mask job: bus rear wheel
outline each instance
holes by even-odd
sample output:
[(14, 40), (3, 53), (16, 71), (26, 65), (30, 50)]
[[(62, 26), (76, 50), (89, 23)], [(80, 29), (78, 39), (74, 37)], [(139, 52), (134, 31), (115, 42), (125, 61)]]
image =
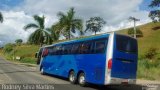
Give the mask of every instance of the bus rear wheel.
[(85, 74), (83, 72), (79, 74), (78, 81), (79, 85), (84, 87), (85, 86), (86, 86)]
[(74, 71), (71, 71), (69, 74), (69, 81), (73, 84), (75, 84), (76, 83), (76, 79)]

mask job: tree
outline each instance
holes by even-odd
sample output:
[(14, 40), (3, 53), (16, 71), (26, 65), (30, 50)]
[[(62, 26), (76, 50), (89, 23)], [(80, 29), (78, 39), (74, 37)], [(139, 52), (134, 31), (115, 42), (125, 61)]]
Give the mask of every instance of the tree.
[(61, 32), (59, 33), (66, 37), (66, 39), (70, 39), (72, 35), (71, 33), (76, 33), (76, 30), (78, 30), (82, 33), (83, 26), (82, 22), (83, 23), (81, 19), (77, 18), (75, 18), (75, 13), (74, 8), (70, 8), (70, 9), (66, 14), (62, 12), (60, 12), (57, 14), (59, 18), (59, 22), (54, 25), (54, 26), (56, 30), (57, 31)]
[(44, 24), (45, 22), (45, 17), (43, 16), (41, 17), (37, 15), (34, 15), (33, 17), (36, 22), (37, 23), (32, 23), (28, 24), (25, 26), (24, 27), (25, 31), (26, 30), (33, 28), (36, 29), (29, 37), (28, 42), (31, 43), (36, 44), (40, 44), (42, 46), (44, 44), (48, 44), (52, 43), (52, 39), (50, 34), (46, 29)]
[(3, 20), (3, 16), (1, 12), (0, 13), (0, 21), (2, 24)]
[(17, 45), (21, 45), (23, 41), (22, 39), (19, 39), (15, 40), (15, 41)]
[(50, 32), (51, 32), (51, 36), (54, 41), (55, 41), (59, 40), (60, 35), (60, 31), (57, 29), (59, 24), (55, 25), (53, 25), (49, 28), (46, 29)]
[(86, 28), (85, 32), (89, 30), (90, 31), (95, 33), (96, 36), (96, 33), (101, 31), (104, 24), (106, 24), (106, 22), (100, 17), (91, 17), (90, 19), (86, 21)]
[[(142, 31), (138, 28), (136, 28), (136, 37), (143, 37), (143, 35)], [(128, 31), (128, 35), (132, 35), (130, 36), (134, 37), (134, 28), (129, 28)]]
[[(151, 11), (150, 10), (149, 16), (152, 20), (154, 22), (160, 22), (160, 10), (156, 9), (155, 9)], [(151, 8), (159, 7), (160, 5), (160, 0), (152, 0), (151, 4), (148, 6)]]

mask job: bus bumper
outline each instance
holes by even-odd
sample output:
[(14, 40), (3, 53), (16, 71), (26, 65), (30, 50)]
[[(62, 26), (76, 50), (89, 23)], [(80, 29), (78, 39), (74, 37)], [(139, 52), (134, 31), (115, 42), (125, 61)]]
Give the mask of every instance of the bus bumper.
[(110, 80), (104, 85), (116, 85), (125, 84), (123, 85), (127, 84), (125, 85), (130, 84), (136, 84), (136, 79), (130, 79), (116, 78), (112, 78), (114, 77), (110, 78)]

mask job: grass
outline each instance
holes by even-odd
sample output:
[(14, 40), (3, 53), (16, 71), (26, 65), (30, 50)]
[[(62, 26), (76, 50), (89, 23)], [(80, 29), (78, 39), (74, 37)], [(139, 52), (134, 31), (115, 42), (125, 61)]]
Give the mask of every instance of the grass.
[(139, 60), (138, 63), (138, 70), (137, 75), (138, 73), (138, 78), (144, 79), (155, 80), (159, 80), (160, 82), (160, 75), (159, 77), (160, 73), (159, 69), (160, 67), (160, 60), (156, 61), (147, 60), (141, 59), (143, 60)]
[(15, 56), (26, 57), (34, 57), (36, 52), (38, 51), (39, 47), (36, 45), (22, 45), (20, 46), (16, 46), (15, 49), (16, 51)]
[[(15, 53), (10, 53), (12, 54), (8, 53), (10, 54), (6, 53), (4, 54), (3, 50), (1, 48), (0, 52), (0, 55), (4, 57), (8, 60), (22, 63), (36, 64), (36, 58), (34, 58), (36, 52), (38, 51), (39, 47), (40, 46), (34, 45), (27, 45), (23, 44), (25, 45), (16, 46), (14, 47)], [(13, 59), (13, 57), (20, 57), (20, 60)]]

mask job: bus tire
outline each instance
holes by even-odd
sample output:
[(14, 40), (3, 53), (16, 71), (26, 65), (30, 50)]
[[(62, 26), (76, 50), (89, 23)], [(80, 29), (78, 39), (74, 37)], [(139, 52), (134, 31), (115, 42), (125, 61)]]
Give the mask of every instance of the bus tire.
[(84, 87), (85, 85), (86, 87), (87, 82), (86, 84), (85, 75), (83, 72), (81, 72), (78, 77), (78, 81), (79, 85)]
[(69, 80), (71, 83), (72, 84), (76, 84), (76, 77), (74, 71), (70, 71), (69, 76)]
[(41, 67), (40, 72), (42, 75), (46, 75), (45, 74), (43, 67)]

